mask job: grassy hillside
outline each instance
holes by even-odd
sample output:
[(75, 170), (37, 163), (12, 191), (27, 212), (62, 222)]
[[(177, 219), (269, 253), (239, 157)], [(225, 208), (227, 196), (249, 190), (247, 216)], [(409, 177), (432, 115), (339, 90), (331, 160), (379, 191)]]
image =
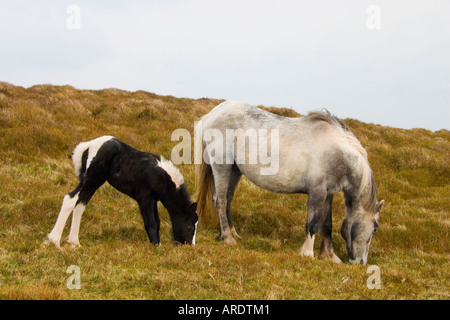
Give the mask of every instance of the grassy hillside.
[[(0, 298), (73, 299), (363, 299), (450, 299), (450, 275), (449, 234), (450, 190), (449, 184), (450, 134), (446, 129), (434, 133), (423, 129), (406, 130), (390, 128), (349, 119), (344, 120), (367, 150), (378, 187), (379, 199), (386, 199), (386, 204), (380, 218), (379, 230), (372, 241), (368, 264), (379, 266), (381, 273), (381, 290), (367, 289), (367, 267), (345, 264), (335, 265), (325, 261), (300, 257), (299, 251), (305, 236), (306, 196), (275, 194), (264, 191), (242, 178), (232, 207), (236, 228), (242, 237), (237, 247), (227, 247), (214, 239), (218, 232), (200, 226), (195, 247), (175, 246), (171, 241), (171, 230), (167, 211), (160, 206), (162, 247), (153, 247), (149, 243), (135, 202), (106, 184), (95, 195), (83, 215), (80, 233), (81, 248), (75, 249), (63, 243), (62, 250), (42, 245), (55, 222), (64, 196), (77, 185), (70, 158), (73, 148), (80, 142), (108, 134), (113, 135), (137, 148), (170, 157), (171, 149), (178, 143), (170, 141), (172, 130), (184, 127), (192, 132), (194, 121), (218, 104), (221, 100), (203, 99), (196, 100), (157, 95), (142, 91), (132, 92), (110, 89), (96, 91), (76, 89), (70, 86), (37, 85), (26, 89), (0, 81)], [(346, 262), (345, 245), (339, 231), (344, 214), (343, 195), (339, 194), (335, 199), (333, 210), (333, 236), (336, 253)], [(67, 269), (71, 265), (80, 266), (82, 289), (72, 291), (66, 287)], [(194, 190), (194, 167), (181, 164), (180, 169), (192, 194)], [(271, 111), (290, 116), (298, 116), (293, 110), (272, 108)], [(316, 241), (316, 256), (320, 245), (320, 236)], [(62, 240), (69, 235), (67, 225)]]

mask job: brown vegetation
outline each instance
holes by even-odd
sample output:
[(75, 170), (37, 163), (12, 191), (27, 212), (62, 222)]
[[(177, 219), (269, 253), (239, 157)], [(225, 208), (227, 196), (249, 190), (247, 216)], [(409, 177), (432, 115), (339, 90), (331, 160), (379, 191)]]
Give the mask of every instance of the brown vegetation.
[[(0, 81), (0, 298), (9, 299), (264, 299), (448, 299), (450, 283), (449, 229), (450, 195), (449, 181), (450, 131), (433, 132), (423, 129), (405, 130), (364, 123), (351, 119), (343, 120), (367, 150), (381, 199), (387, 200), (381, 216), (379, 229), (372, 242), (368, 264), (379, 265), (381, 272), (381, 290), (367, 289), (367, 267), (344, 264), (334, 265), (322, 260), (303, 258), (299, 253), (304, 237), (304, 226), (306, 219), (306, 196), (275, 194), (260, 189), (243, 178), (239, 186), (232, 207), (237, 232), (242, 236), (237, 247), (227, 247), (214, 240), (217, 233), (200, 226), (195, 247), (176, 247), (171, 241), (170, 223), (167, 212), (161, 207), (161, 247), (150, 246), (135, 202), (107, 185), (103, 186), (93, 198), (82, 218), (80, 236), (81, 248), (75, 250), (63, 243), (62, 250), (42, 245), (58, 214), (63, 196), (73, 189), (77, 182), (70, 158), (72, 150), (79, 142), (105, 135), (113, 135), (139, 149), (161, 154), (169, 158), (173, 147), (178, 143), (170, 140), (172, 130), (186, 128), (192, 132), (195, 121), (222, 101), (210, 99), (192, 99), (161, 96), (143, 91), (131, 92), (116, 89), (94, 90), (78, 90), (70, 86), (38, 85), (25, 89)], [(333, 206), (333, 238), (337, 254), (346, 261), (344, 242), (338, 232), (344, 215), (343, 196), (338, 195)], [(65, 286), (69, 275), (65, 271), (69, 265), (78, 265), (81, 271), (81, 290), (70, 290)], [(194, 165), (180, 165), (180, 169), (191, 193), (194, 194)], [(272, 108), (267, 110), (287, 116), (296, 116), (295, 110)], [(316, 239), (316, 255), (321, 242)]]

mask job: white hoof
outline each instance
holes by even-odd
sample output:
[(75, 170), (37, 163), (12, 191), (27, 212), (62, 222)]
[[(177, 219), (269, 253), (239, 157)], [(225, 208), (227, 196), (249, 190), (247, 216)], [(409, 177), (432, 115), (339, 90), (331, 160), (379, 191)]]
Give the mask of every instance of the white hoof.
[(50, 244), (50, 243), (54, 244), (56, 248), (61, 249), (60, 246), (60, 240), (55, 237), (51, 234), (48, 234), (48, 239), (43, 243), (46, 245)]
[(308, 246), (304, 244), (301, 249), (301, 253), (300, 251), (301, 256), (308, 257), (314, 257), (314, 251)]
[(304, 243), (301, 249), (301, 255), (307, 257), (314, 257), (314, 243), (315, 235), (311, 236), (308, 234)]
[(237, 245), (237, 243), (233, 237), (231, 236), (227, 237), (226, 238), (225, 236), (224, 241), (226, 245), (230, 245), (232, 246)]
[(81, 247), (80, 243), (78, 242), (80, 241), (68, 241), (66, 242), (70, 244), (72, 248), (77, 248)]
[(331, 261), (333, 263), (338, 264), (342, 263), (341, 259), (334, 253), (333, 254), (331, 258), (328, 258), (330, 262)]
[(234, 229), (234, 225), (231, 229), (231, 231), (232, 235), (238, 238), (238, 239), (242, 239), (240, 235), (237, 233), (235, 227)]

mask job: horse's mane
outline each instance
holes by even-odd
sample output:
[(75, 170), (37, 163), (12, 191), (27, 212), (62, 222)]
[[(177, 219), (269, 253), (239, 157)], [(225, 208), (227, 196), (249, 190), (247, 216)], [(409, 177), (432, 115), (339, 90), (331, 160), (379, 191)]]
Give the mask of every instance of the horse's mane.
[(162, 160), (158, 161), (158, 165), (162, 168), (168, 173), (172, 180), (175, 184), (177, 189), (182, 185), (184, 184), (184, 178), (178, 169), (178, 168), (175, 167), (171, 161), (166, 159), (162, 156), (159, 158)]
[(318, 111), (310, 112), (305, 118), (309, 121), (324, 121), (335, 127), (336, 127), (342, 130), (347, 140), (361, 155), (367, 161), (367, 151), (364, 149), (359, 141), (349, 129), (344, 122), (335, 116), (332, 115), (328, 110), (324, 108), (322, 112)]
[(335, 116), (332, 115), (328, 110), (324, 108), (323, 111), (318, 111), (310, 112), (304, 119), (311, 122), (323, 121), (328, 123), (333, 127), (337, 129), (338, 132), (342, 133), (341, 137), (343, 137), (347, 143), (357, 151), (360, 156), (362, 171), (361, 186), (360, 184), (359, 194), (361, 195), (363, 191), (367, 188), (368, 196), (367, 201), (367, 205), (371, 207), (376, 205), (376, 186), (373, 177), (372, 171), (369, 164), (367, 152), (356, 137), (349, 129), (344, 122)]
[(317, 121), (324, 121), (330, 124), (335, 126), (340, 127), (345, 131), (349, 131), (346, 125), (339, 119), (331, 114), (327, 109), (323, 108), (323, 111), (317, 111), (309, 112), (307, 116), (304, 117), (304, 119), (312, 122)]

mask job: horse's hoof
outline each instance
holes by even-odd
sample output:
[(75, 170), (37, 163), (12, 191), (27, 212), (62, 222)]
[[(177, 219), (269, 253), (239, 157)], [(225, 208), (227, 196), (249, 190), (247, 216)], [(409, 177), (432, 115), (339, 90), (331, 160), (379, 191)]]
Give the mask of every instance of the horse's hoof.
[(56, 248), (61, 250), (60, 243), (60, 242), (54, 239), (49, 235), (48, 234), (48, 239), (44, 241), (43, 245), (46, 246), (51, 245), (49, 244), (53, 244)]
[(342, 261), (341, 260), (334, 252), (331, 258), (328, 259), (333, 263), (338, 264), (342, 263)]
[(76, 249), (81, 247), (80, 243), (78, 241), (76, 242), (72, 242), (68, 241), (66, 242), (70, 244), (72, 249)]
[(342, 263), (341, 259), (333, 252), (331, 253), (321, 252), (320, 257), (321, 259), (325, 259), (333, 263), (338, 264)]
[(314, 243), (315, 235), (312, 235), (312, 236), (308, 234), (302, 246), (300, 254), (305, 257), (314, 257)]
[(232, 227), (231, 230), (232, 235), (238, 238), (238, 239), (242, 239), (241, 237), (236, 231), (234, 227)]
[(225, 244), (228, 245), (237, 245), (237, 243), (234, 239), (234, 238), (230, 236), (231, 237), (226, 237), (224, 240)]
[(307, 257), (314, 258), (314, 253), (312, 252), (302, 252), (299, 254), (303, 257)]
[(305, 257), (309, 257), (313, 258), (314, 256), (314, 251), (307, 246), (303, 245), (301, 249), (301, 253), (300, 251), (301, 256)]
[(333, 252), (330, 256), (330, 254), (325, 255), (325, 254), (320, 256), (322, 257), (320, 258), (325, 259), (333, 263), (338, 264), (342, 263), (341, 259), (334, 253)]
[(237, 243), (231, 235), (226, 236), (221, 235), (215, 239), (219, 241), (225, 241), (223, 242), (227, 245), (237, 245)]
[(61, 250), (60, 244), (48, 239), (49, 240), (45, 240), (42, 244), (42, 247), (47, 247), (51, 245), (54, 245), (57, 249)]

